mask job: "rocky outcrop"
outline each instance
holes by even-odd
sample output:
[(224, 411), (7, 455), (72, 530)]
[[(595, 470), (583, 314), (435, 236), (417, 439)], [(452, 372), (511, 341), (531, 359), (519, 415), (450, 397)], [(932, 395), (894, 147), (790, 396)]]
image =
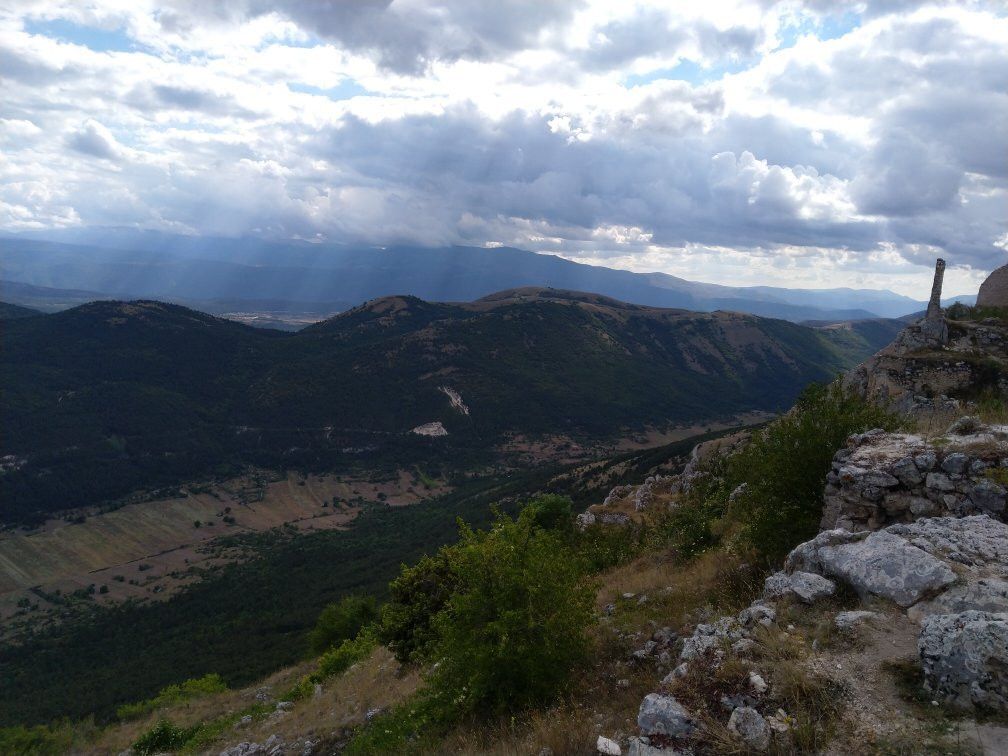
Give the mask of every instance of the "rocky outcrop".
[(929, 408), (936, 397), (941, 398), (940, 405), (951, 403), (947, 398), (976, 393), (984, 387), (1002, 391), (1008, 390), (1008, 332), (1002, 320), (990, 318), (979, 321), (957, 320), (938, 317), (919, 321), (907, 327), (894, 342), (845, 375), (844, 384), (866, 398), (881, 402), (901, 411), (912, 411)]
[(918, 620), (926, 615), (922, 607), (944, 612), (945, 608), (1008, 611), (1008, 603), (1002, 603), (1003, 578), (1008, 570), (1008, 525), (984, 515), (961, 518), (929, 518), (910, 524), (897, 524), (873, 533), (851, 533), (841, 530), (827, 531), (793, 550), (784, 564), (794, 574), (796, 569), (816, 573), (850, 585), (863, 596), (874, 596), (892, 601), (905, 608), (917, 605), (918, 611), (907, 613)]
[[(873, 533), (829, 530), (793, 550), (785, 562), (801, 583), (807, 570), (853, 586), (861, 595), (887, 599), (907, 609), (907, 617), (922, 624), (918, 647), (927, 687), (936, 697), (952, 704), (1008, 711), (1008, 579), (1008, 525), (985, 514), (965, 517), (925, 518), (909, 524), (895, 524)], [(868, 618), (869, 612), (846, 612), (836, 617), (837, 627), (849, 627)], [(786, 571), (767, 579), (774, 594), (781, 585), (790, 585)]]
[(924, 619), (918, 645), (926, 686), (932, 694), (948, 703), (962, 707), (976, 706), (985, 709), (1008, 711), (1008, 613), (991, 613), (971, 610), (956, 614), (933, 615)]
[(1008, 308), (1008, 264), (994, 270), (980, 286), (976, 301), (977, 307), (989, 307)]
[(836, 588), (835, 583), (817, 574), (799, 571), (791, 574), (779, 572), (767, 578), (764, 585), (764, 598), (773, 599), (793, 595), (803, 602), (809, 604), (833, 594)]
[(835, 454), (824, 492), (824, 507), (820, 527), (824, 529), (840, 528), (852, 531), (876, 530), (892, 523), (911, 522), (922, 517), (988, 514), (997, 519), (1005, 519), (1008, 490), (1001, 482), (1008, 481), (1008, 426), (984, 426), (974, 419), (964, 418), (952, 427), (940, 443), (917, 435), (876, 430), (850, 436), (847, 447)]

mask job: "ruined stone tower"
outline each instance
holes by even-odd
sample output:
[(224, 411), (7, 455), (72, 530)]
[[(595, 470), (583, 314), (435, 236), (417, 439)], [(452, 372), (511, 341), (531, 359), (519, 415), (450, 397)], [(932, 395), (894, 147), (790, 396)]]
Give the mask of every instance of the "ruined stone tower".
[(935, 319), (941, 317), (941, 307), (940, 303), (944, 272), (946, 264), (943, 258), (938, 258), (936, 261), (935, 272), (931, 294), (925, 317), (929, 320)]

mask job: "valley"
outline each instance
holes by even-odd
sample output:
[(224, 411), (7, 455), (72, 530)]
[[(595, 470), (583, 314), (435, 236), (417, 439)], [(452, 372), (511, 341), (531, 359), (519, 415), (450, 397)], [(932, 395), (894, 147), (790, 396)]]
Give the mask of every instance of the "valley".
[[(612, 487), (680, 471), (695, 443), (767, 421), (787, 406), (809, 381), (827, 381), (886, 341), (896, 321), (867, 321), (817, 328), (732, 312), (703, 313), (632, 305), (595, 294), (535, 287), (501, 292), (469, 303), (438, 303), (400, 295), (373, 300), (295, 332), (253, 328), (159, 301), (95, 302), (58, 313), (5, 320), (0, 406), (3, 412), (0, 557), (0, 665), (7, 671), (0, 688), (6, 724), (91, 715), (106, 722), (120, 703), (143, 698), (174, 681), (216, 670), (231, 685), (244, 685), (304, 657), (306, 634), (326, 604), (352, 593), (383, 598), (398, 569), (457, 537), (458, 518), (484, 528), (497, 512), (514, 514), (536, 493), (566, 494), (580, 510), (601, 501)], [(98, 676), (104, 681), (100, 697), (81, 697)]]

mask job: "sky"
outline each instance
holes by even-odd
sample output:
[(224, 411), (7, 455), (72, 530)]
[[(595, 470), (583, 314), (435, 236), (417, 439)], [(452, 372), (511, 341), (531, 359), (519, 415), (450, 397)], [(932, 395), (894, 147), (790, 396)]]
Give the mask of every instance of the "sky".
[(936, 256), (948, 260), (945, 293), (971, 293), (991, 270), (1008, 261), (1008, 3), (984, 2), (705, 0), (701, 2), (389, 0), (0, 0), (0, 230), (10, 232), (122, 227), (190, 235), (253, 236), (358, 245), (513, 246), (595, 264), (733, 285), (884, 288), (927, 299)]

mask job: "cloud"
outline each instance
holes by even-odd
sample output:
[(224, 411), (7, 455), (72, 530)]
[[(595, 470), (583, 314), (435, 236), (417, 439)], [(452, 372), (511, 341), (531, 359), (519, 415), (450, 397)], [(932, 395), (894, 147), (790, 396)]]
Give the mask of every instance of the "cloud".
[(121, 150), (118, 143), (106, 127), (94, 120), (88, 120), (68, 138), (67, 143), (69, 147), (78, 152), (105, 160), (116, 161), (121, 157)]
[[(621, 6), (599, 1), (510, 3), (251, 0), (146, 2), (95, 7), (40, 0), (31, 5), (30, 19), (70, 19), (81, 34), (58, 40), (24, 30), (28, 13), (0, 9), (0, 131), (6, 167), (0, 181), (0, 228), (121, 225), (202, 233), (313, 237), (368, 244), (507, 244), (648, 269), (686, 258), (739, 275), (746, 257), (770, 276), (787, 261), (815, 259), (817, 271), (850, 275), (860, 261), (902, 271), (941, 253), (959, 266), (990, 267), (1005, 255), (996, 242), (1008, 233), (1008, 95), (1003, 88), (1008, 21), (995, 4), (726, 2), (696, 5), (643, 1)], [(136, 42), (119, 51), (88, 47), (88, 24)]]
[(948, 209), (957, 196), (963, 177), (962, 171), (951, 164), (940, 147), (930, 147), (907, 131), (895, 130), (884, 135), (866, 156), (864, 166), (850, 188), (860, 211), (866, 214), (890, 216), (915, 216), (930, 211)]

